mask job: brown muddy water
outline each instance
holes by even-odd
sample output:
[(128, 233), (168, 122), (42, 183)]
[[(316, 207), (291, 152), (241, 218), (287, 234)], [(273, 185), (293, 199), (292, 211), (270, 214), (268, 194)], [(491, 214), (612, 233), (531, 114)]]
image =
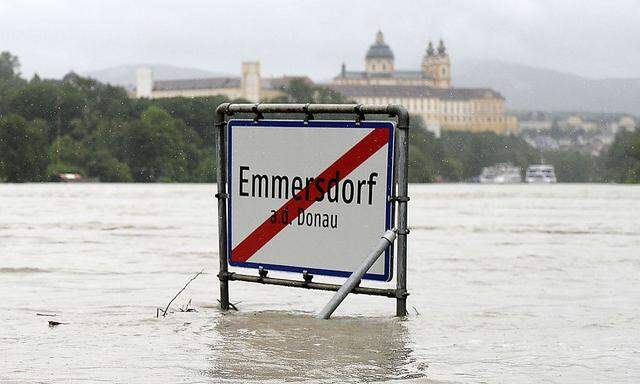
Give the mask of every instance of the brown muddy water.
[[(215, 186), (211, 185), (0, 184), (0, 383), (44, 382), (201, 383), (261, 381), (270, 382), (364, 382), (410, 380), (417, 382), (471, 383), (640, 383), (640, 188), (636, 186), (601, 185), (554, 185), (550, 186), (410, 185), (409, 290), (410, 317), (394, 319), (394, 302), (386, 298), (350, 296), (329, 322), (312, 318), (332, 294), (231, 281), (231, 301), (238, 304), (239, 312), (221, 313), (217, 308), (217, 247)], [(191, 276), (202, 269), (206, 271), (175, 301), (174, 310), (190, 301), (197, 312), (176, 312), (157, 320), (155, 307), (164, 306)], [(48, 320), (66, 323), (49, 328)]]

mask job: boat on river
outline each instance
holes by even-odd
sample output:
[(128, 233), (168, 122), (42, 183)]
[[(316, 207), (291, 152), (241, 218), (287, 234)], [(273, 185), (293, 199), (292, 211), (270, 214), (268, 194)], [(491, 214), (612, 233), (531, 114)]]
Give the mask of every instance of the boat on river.
[(557, 181), (555, 174), (555, 170), (552, 165), (542, 164), (537, 164), (533, 165), (530, 165), (527, 169), (525, 177), (525, 181), (528, 183), (556, 183)]
[(489, 167), (484, 167), (479, 177), (479, 182), (485, 184), (507, 184), (522, 183), (522, 168), (513, 165), (508, 163), (500, 163)]

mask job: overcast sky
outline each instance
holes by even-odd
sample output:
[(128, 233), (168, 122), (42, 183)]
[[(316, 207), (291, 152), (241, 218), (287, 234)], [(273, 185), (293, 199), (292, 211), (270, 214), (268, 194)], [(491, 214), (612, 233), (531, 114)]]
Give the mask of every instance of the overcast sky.
[(418, 68), (427, 40), (444, 38), (453, 60), (461, 59), (502, 60), (594, 77), (640, 77), (640, 1), (553, 1), (494, 1), (332, 1), (250, 1), (74, 0), (0, 0), (0, 51), (8, 50), (20, 57), (23, 74), (29, 77), (35, 72), (46, 77), (60, 77), (71, 69), (82, 72), (123, 64), (156, 63), (199, 68), (218, 72), (239, 73), (242, 60), (260, 60), (264, 75), (303, 74), (318, 80), (330, 78), (338, 73), (343, 61), (350, 70), (363, 68), (363, 57), (378, 28), (382, 29), (396, 57), (396, 67), (403, 69)]

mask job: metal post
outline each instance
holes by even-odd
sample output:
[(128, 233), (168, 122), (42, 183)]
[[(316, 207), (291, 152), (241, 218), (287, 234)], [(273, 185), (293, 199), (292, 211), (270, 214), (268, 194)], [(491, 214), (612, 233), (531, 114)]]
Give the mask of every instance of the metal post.
[(216, 155), (217, 165), (216, 170), (218, 209), (219, 252), (219, 272), (218, 276), (220, 281), (220, 306), (223, 311), (227, 311), (229, 308), (228, 272), (227, 255), (227, 202), (226, 179), (226, 146), (225, 131), (226, 125), (225, 120), (226, 110), (230, 104), (226, 103), (219, 106), (216, 111), (216, 126), (215, 133), (217, 153)]
[(320, 319), (329, 319), (331, 315), (337, 308), (351, 291), (358, 285), (362, 278), (380, 256), (388, 247), (392, 245), (396, 237), (396, 232), (393, 230), (387, 230), (383, 235), (378, 243), (360, 266), (350, 276), (332, 298), (318, 314), (316, 317)]
[(398, 124), (398, 146), (399, 150), (396, 158), (398, 167), (398, 190), (397, 195), (398, 211), (397, 234), (398, 232), (397, 253), (397, 267), (396, 290), (397, 297), (396, 306), (396, 316), (406, 316), (407, 278), (407, 235), (409, 232), (407, 228), (407, 214), (408, 192), (408, 157), (409, 149), (408, 142), (409, 114), (405, 108), (399, 107), (397, 112)]

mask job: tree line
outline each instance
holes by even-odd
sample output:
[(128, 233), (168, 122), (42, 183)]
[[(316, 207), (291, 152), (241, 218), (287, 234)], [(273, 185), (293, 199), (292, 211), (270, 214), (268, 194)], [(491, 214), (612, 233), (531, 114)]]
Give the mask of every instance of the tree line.
[(0, 56), (0, 180), (15, 182), (51, 180), (58, 172), (77, 172), (88, 178), (108, 182), (212, 182), (215, 170), (212, 133), (215, 106), (228, 100), (221, 97), (209, 97), (193, 99), (181, 98), (151, 100), (130, 98), (123, 88), (109, 85), (71, 73), (60, 80), (41, 79), (35, 75), (29, 82), (20, 77), (18, 59), (5, 51)]
[[(215, 162), (213, 130), (216, 106), (230, 100), (222, 96), (187, 98), (179, 97), (153, 100), (130, 98), (125, 89), (70, 73), (60, 80), (42, 79), (36, 76), (27, 81), (20, 76), (18, 57), (4, 51), (0, 55), (0, 182), (33, 182), (54, 180), (56, 174), (64, 172), (80, 173), (86, 178), (104, 182), (213, 182), (215, 175)], [(609, 152), (601, 158), (593, 158), (578, 152), (552, 151), (541, 154), (520, 138), (489, 133), (445, 132), (440, 139), (428, 132), (419, 116), (412, 116), (410, 132), (410, 155), (409, 174), (411, 182), (466, 181), (479, 174), (483, 167), (507, 161), (523, 168), (530, 164), (539, 162), (541, 156), (555, 167), (559, 181), (575, 182), (594, 181), (640, 182), (640, 132), (624, 132), (618, 135)], [(273, 102), (341, 103), (349, 101), (331, 89), (293, 79)]]

